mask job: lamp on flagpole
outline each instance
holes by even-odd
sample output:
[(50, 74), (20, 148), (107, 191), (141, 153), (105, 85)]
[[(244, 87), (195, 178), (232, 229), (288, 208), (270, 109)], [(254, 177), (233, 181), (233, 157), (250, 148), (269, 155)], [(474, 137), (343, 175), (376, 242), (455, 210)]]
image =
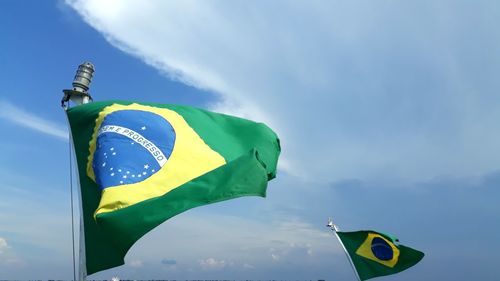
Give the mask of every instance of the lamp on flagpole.
[(79, 105), (89, 103), (93, 99), (88, 91), (90, 86), (95, 69), (93, 64), (89, 62), (85, 62), (80, 64), (78, 68), (75, 76), (72, 83), (74, 89), (67, 89), (63, 90), (64, 95), (61, 101), (61, 105), (66, 109), (69, 105), (69, 101), (73, 102), (74, 104)]

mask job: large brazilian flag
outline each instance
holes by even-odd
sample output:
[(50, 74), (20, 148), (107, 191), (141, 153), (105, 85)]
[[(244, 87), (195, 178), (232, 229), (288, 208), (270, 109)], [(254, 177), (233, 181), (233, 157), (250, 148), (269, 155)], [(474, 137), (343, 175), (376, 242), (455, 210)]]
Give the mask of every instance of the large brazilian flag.
[(264, 124), (185, 106), (137, 103), (116, 101), (90, 103), (71, 108), (67, 111), (77, 160), (83, 212), (87, 274), (124, 264), (125, 255), (131, 246), (146, 233), (166, 220), (184, 211), (199, 206), (243, 196), (265, 196), (268, 181), (275, 177), (280, 148), (278, 136)]
[(393, 236), (370, 230), (365, 231), (343, 232), (337, 232), (340, 239), (351, 259), (361, 280), (364, 280), (376, 277), (398, 273), (416, 264), (424, 257), (424, 253), (406, 246), (399, 244), (399, 240)]

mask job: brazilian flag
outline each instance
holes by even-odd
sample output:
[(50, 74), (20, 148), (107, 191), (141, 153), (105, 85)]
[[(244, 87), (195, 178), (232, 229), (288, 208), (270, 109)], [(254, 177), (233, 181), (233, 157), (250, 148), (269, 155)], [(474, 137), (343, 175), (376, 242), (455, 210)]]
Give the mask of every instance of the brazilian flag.
[(185, 106), (137, 103), (118, 101), (87, 103), (67, 110), (77, 161), (83, 211), (86, 264), (88, 274), (124, 264), (124, 257), (132, 245), (146, 233), (166, 220), (184, 211), (199, 206), (244, 196), (265, 196), (268, 181), (275, 177), (280, 148), (278, 136), (265, 125), (247, 120)]
[(344, 232), (337, 232), (340, 239), (351, 259), (361, 280), (398, 273), (418, 263), (424, 257), (424, 253), (398, 243), (398, 239), (390, 235), (368, 230), (366, 231)]

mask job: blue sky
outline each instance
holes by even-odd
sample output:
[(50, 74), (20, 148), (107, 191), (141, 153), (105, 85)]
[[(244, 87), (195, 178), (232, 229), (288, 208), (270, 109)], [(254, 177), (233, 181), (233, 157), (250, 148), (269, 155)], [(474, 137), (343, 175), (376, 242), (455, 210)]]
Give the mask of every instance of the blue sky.
[(0, 1), (0, 12), (0, 168), (0, 279), (72, 279), (68, 143), (65, 116), (59, 104), (63, 89), (70, 88), (75, 68), (87, 59), (97, 66), (91, 92), (95, 100), (119, 99), (191, 105), (262, 121), (270, 125), (280, 136), (283, 149), (277, 178), (270, 183), (267, 198), (243, 198), (193, 209), (166, 222), (141, 239), (126, 256), (126, 265), (91, 276), (99, 280), (118, 276), (131, 279), (303, 279), (356, 280), (338, 243), (324, 225), (330, 215), (343, 230), (373, 229), (394, 234), (404, 243), (427, 253), (422, 263), (400, 274), (383, 278), (389, 280), (497, 280), (498, 240), (500, 165), (499, 95), (500, 49), (500, 4), (493, 1), (444, 1), (304, 1)]

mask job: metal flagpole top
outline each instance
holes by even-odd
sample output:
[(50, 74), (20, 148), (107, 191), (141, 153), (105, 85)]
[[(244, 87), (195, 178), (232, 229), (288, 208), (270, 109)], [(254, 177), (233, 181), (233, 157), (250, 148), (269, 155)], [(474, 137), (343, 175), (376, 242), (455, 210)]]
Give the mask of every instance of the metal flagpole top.
[(326, 226), (330, 228), (331, 230), (336, 232), (340, 230), (339, 229), (338, 226), (334, 224), (331, 218), (328, 218), (328, 222)]
[(67, 89), (63, 90), (64, 95), (61, 101), (61, 106), (66, 109), (69, 107), (69, 103), (70, 101), (78, 105), (85, 104), (92, 101), (92, 97), (88, 91), (95, 71), (95, 67), (92, 63), (87, 61), (79, 65), (72, 83), (73, 89)]
[(340, 230), (337, 225), (334, 224), (332, 219), (330, 218), (328, 218), (328, 222), (326, 226), (330, 228), (338, 240), (343, 249), (346, 256), (353, 270), (358, 281), (361, 281), (361, 279), (357, 271), (353, 261), (349, 254), (349, 253), (346, 248), (337, 232), (341, 231)]

